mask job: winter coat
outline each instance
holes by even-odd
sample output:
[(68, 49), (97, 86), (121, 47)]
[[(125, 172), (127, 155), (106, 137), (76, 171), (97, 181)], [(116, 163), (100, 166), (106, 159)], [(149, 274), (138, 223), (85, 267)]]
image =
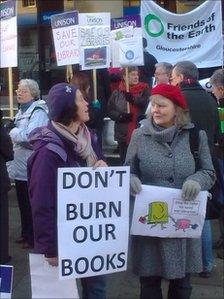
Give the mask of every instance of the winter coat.
[[(120, 143), (124, 143), (123, 142), (127, 143), (127, 139), (129, 123), (120, 122), (119, 119), (122, 113), (127, 113), (127, 104), (128, 102), (126, 101), (124, 93), (120, 90), (115, 90), (112, 94), (108, 102), (108, 115), (114, 122), (115, 120), (114, 131), (114, 139)], [(137, 117), (137, 118), (145, 114), (145, 110), (148, 104), (149, 100), (149, 90), (148, 88), (144, 88), (140, 93), (139, 91), (139, 95), (135, 97), (134, 103), (138, 110)], [(138, 124), (136, 119), (131, 120), (135, 122), (134, 127), (137, 128)]]
[[(125, 164), (130, 166), (131, 173), (137, 175), (143, 184), (181, 189), (184, 182), (189, 179), (196, 181), (200, 184), (202, 190), (207, 190), (211, 188), (215, 181), (215, 174), (207, 142), (207, 138), (204, 131), (200, 131), (199, 138), (199, 156), (201, 168), (195, 172), (195, 161), (190, 150), (189, 139), (189, 129), (193, 127), (193, 124), (189, 124), (178, 131), (171, 144), (155, 141), (150, 120), (145, 120), (142, 127), (134, 131), (131, 141), (128, 148)], [(164, 278), (171, 279), (182, 278), (187, 273), (202, 272), (201, 245), (201, 239), (171, 238), (163, 238), (139, 236), (132, 236), (133, 267), (135, 274), (142, 276), (160, 276)]]
[(6, 164), (7, 161), (13, 160), (13, 146), (11, 140), (4, 127), (2, 123), (0, 123), (0, 194), (6, 193), (10, 188), (10, 182), (7, 171)]
[(192, 121), (199, 129), (204, 130), (207, 134), (209, 147), (213, 155), (214, 145), (217, 139), (219, 132), (219, 122), (218, 107), (216, 102), (211, 95), (210, 95), (202, 88), (200, 84), (196, 82), (197, 83), (188, 84), (182, 83), (180, 86), (182, 92), (187, 102), (189, 108), (190, 116)]
[(29, 108), (24, 112), (22, 113), (21, 108), (18, 112), (15, 117), (15, 128), (12, 129), (9, 134), (13, 142), (14, 160), (8, 164), (8, 170), (10, 178), (23, 181), (27, 181), (27, 161), (31, 154), (32, 154), (32, 150), (30, 145), (28, 141), (28, 134), (35, 128), (47, 125), (49, 119), (47, 114), (48, 110), (45, 101), (42, 100), (38, 100), (33, 102)]
[[(80, 167), (86, 166), (86, 162), (81, 158), (77, 154), (74, 147), (74, 143), (68, 140), (56, 131), (50, 123), (47, 127), (40, 128), (33, 131), (30, 136), (30, 142), (33, 146), (34, 152), (28, 160), (28, 176), (29, 196), (32, 210), (34, 233), (34, 247), (36, 252), (39, 253), (44, 254), (49, 257), (53, 257), (57, 256), (57, 171), (59, 167)], [(103, 158), (101, 150), (98, 146), (96, 134), (91, 135), (93, 149), (99, 159)]]

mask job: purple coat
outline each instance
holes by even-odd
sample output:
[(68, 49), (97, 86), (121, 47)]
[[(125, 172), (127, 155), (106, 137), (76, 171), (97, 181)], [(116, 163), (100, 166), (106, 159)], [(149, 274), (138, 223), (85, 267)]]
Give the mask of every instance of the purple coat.
[[(34, 244), (35, 252), (44, 254), (48, 257), (53, 257), (57, 256), (57, 169), (60, 167), (81, 167), (86, 166), (86, 162), (78, 156), (75, 150), (74, 143), (66, 139), (55, 130), (50, 123), (48, 126), (35, 129), (30, 135), (30, 142), (32, 145), (34, 151), (28, 161), (28, 176), (29, 196), (32, 210), (34, 234)], [(99, 160), (103, 158), (102, 152), (98, 145), (96, 135), (91, 133), (92, 146)]]

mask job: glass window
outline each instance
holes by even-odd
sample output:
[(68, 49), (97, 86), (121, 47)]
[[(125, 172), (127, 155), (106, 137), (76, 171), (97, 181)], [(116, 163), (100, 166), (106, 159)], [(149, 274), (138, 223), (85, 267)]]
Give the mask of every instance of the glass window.
[(140, 0), (124, 0), (124, 7), (133, 7), (140, 6)]
[(36, 5), (36, 0), (23, 0), (23, 7), (35, 7)]

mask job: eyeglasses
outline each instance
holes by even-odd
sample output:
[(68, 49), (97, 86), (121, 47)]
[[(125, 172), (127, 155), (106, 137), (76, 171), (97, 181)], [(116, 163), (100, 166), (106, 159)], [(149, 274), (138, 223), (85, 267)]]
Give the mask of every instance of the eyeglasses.
[(21, 94), (25, 94), (29, 92), (28, 90), (24, 90), (18, 89), (14, 91), (18, 94), (20, 93)]

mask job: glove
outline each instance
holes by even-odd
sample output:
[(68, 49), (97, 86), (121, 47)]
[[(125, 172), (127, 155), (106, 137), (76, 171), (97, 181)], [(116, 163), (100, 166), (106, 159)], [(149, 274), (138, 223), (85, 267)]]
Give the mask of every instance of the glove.
[(121, 113), (119, 117), (119, 122), (123, 123), (127, 123), (132, 121), (132, 114), (130, 113)]
[(133, 197), (134, 196), (139, 193), (140, 193), (142, 189), (141, 182), (137, 176), (133, 175), (131, 175), (130, 180), (130, 193)]
[(132, 104), (134, 103), (134, 96), (129, 92), (124, 92), (124, 96), (126, 101)]
[(195, 181), (192, 180), (188, 180), (183, 184), (182, 189), (182, 198), (185, 200), (190, 201), (195, 199), (201, 190), (201, 187), (199, 183)]

